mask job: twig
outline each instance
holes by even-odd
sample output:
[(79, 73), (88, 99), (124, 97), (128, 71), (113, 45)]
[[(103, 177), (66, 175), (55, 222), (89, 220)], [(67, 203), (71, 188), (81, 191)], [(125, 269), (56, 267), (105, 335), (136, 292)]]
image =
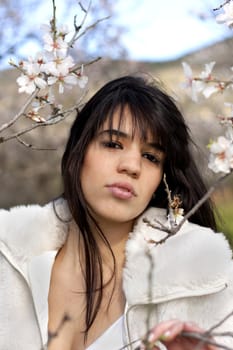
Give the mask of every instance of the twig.
[(28, 148), (30, 148), (34, 150), (37, 150), (42, 151), (40, 150), (47, 151), (53, 151), (57, 149), (55, 148), (43, 148), (39, 147), (41, 148), (32, 145), (32, 144), (27, 143), (20, 138), (21, 137), (16, 137), (17, 141), (23, 145), (24, 146)]
[(31, 126), (21, 130), (11, 135), (3, 137), (0, 137), (0, 144), (9, 141), (13, 139), (17, 139), (21, 136), (39, 127), (42, 127), (57, 124), (71, 115), (71, 113), (80, 108), (82, 108), (82, 104), (81, 103), (84, 98), (86, 95), (87, 91), (85, 91), (82, 95), (77, 103), (72, 107), (62, 112), (59, 111), (58, 113), (54, 115), (55, 114), (50, 115), (46, 121), (44, 122), (36, 123), (31, 125)]
[(51, 24), (53, 36), (54, 41), (56, 41), (57, 28), (56, 27), (56, 7), (55, 0), (52, 0), (53, 6), (53, 17), (51, 21)]
[(171, 225), (171, 228), (169, 228), (155, 219), (155, 220), (159, 225), (160, 226), (155, 225), (150, 221), (146, 218), (143, 219), (143, 223), (144, 222), (149, 226), (155, 229), (158, 229), (167, 233), (165, 237), (158, 241), (151, 241), (151, 243), (157, 244), (161, 244), (163, 243), (169, 238), (175, 235), (181, 228), (187, 219), (188, 220), (201, 206), (211, 195), (219, 184), (227, 178), (231, 173), (231, 172), (221, 177), (213, 183), (209, 189), (206, 193), (187, 213), (180, 222), (180, 223), (175, 225)]
[(156, 244), (156, 245), (165, 243), (166, 240), (170, 237), (176, 234), (175, 230), (173, 233), (173, 229), (171, 229), (167, 227), (161, 223), (159, 221), (155, 220), (159, 225), (160, 226), (155, 225), (148, 220), (147, 218), (143, 218), (143, 222), (144, 222), (149, 226), (155, 229), (160, 230), (167, 233), (167, 235), (163, 238), (157, 241), (153, 239), (149, 240), (148, 243)]
[(169, 188), (168, 184), (166, 180), (166, 174), (164, 173), (163, 177), (163, 181), (165, 185), (165, 190), (167, 193), (168, 203), (170, 209), (171, 207), (172, 200), (171, 196), (171, 192)]
[[(150, 267), (148, 275), (148, 286), (149, 284), (148, 292), (148, 296), (147, 296), (149, 301), (153, 300), (152, 299), (152, 289), (153, 277), (154, 265), (154, 261), (151, 255), (149, 249), (146, 254), (148, 258), (150, 263)], [(146, 324), (147, 336), (145, 342), (146, 347), (147, 349), (147, 345), (148, 341), (147, 342), (148, 335), (150, 331), (150, 323), (152, 312), (152, 308), (153, 307), (149, 306), (149, 310), (147, 311), (146, 320)]]
[(182, 332), (181, 334), (183, 337), (195, 339), (200, 341), (200, 343), (203, 343), (215, 346), (219, 348), (221, 348), (227, 350), (232, 350), (232, 347), (229, 347), (224, 344), (217, 342), (214, 340), (210, 338), (205, 336), (206, 333), (203, 334), (194, 332)]
[(205, 83), (206, 84), (214, 84), (218, 86), (216, 87), (218, 87), (220, 91), (225, 89), (229, 86), (233, 85), (233, 82), (231, 80), (227, 81), (216, 79), (211, 78), (213, 79), (211, 79), (207, 78), (209, 79), (198, 78), (200, 77), (195, 77), (194, 76), (193, 81), (200, 81)]
[(4, 142), (6, 142), (13, 139), (17, 139), (18, 137), (23, 135), (39, 127), (43, 127), (45, 126), (52, 125), (56, 124), (67, 118), (75, 109), (76, 111), (79, 105), (77, 105), (79, 104), (75, 105), (71, 108), (61, 113), (61, 112), (55, 116), (50, 116), (50, 118), (44, 122), (34, 124), (29, 127), (19, 131), (9, 136), (4, 137), (0, 137), (0, 144)]
[(222, 8), (228, 3), (232, 0), (226, 0), (225, 2), (218, 7), (213, 9), (213, 11), (216, 11)]
[(176, 227), (172, 228), (172, 232), (178, 232), (186, 220), (188, 220), (201, 206), (211, 195), (219, 185), (219, 184), (227, 178), (231, 173), (227, 173), (229, 174), (224, 175), (214, 182), (206, 193), (192, 208), (183, 218), (179, 224)]
[(228, 319), (233, 316), (233, 310), (228, 314), (221, 320), (216, 324), (213, 326), (208, 330), (208, 334), (212, 332), (212, 331), (220, 326)]
[(233, 337), (233, 332), (214, 332), (210, 334), (212, 334), (212, 336), (213, 336), (216, 337), (214, 336), (223, 337)]
[(75, 72), (83, 67), (86, 67), (97, 62), (103, 58), (99, 56), (99, 57), (96, 58), (88, 62), (81, 65), (79, 64), (75, 65), (72, 69), (71, 72)]
[(85, 28), (81, 34), (76, 37), (75, 41), (80, 39), (83, 36), (90, 30), (96, 27), (96, 25), (97, 25), (101, 22), (110, 18), (112, 16), (107, 16), (105, 17), (104, 17), (98, 20), (89, 26)]
[(147, 224), (149, 226), (155, 229), (159, 229), (165, 232), (170, 233), (171, 229), (170, 231), (170, 228), (169, 228), (159, 221), (160, 220), (154, 219), (154, 221), (159, 225), (154, 224), (149, 220), (145, 217), (144, 219), (143, 217), (143, 222)]
[[(28, 107), (39, 91), (39, 88), (37, 88), (22, 107), (18, 113), (7, 123), (3, 124), (0, 128), (0, 132), (1, 132), (13, 125), (25, 112)], [(0, 142), (1, 144), (1, 140)]]
[[(118, 350), (123, 350), (136, 343), (142, 340), (141, 339), (140, 337), (139, 339), (137, 339), (133, 341), (132, 341), (129, 343), (123, 346), (122, 347), (117, 349)], [(139, 350), (140, 348), (141, 347), (137, 347), (136, 349), (135, 347), (135, 350), (138, 349)]]
[(91, 4), (91, 0), (90, 0), (86, 11), (83, 6), (80, 1), (79, 4), (79, 5), (81, 9), (84, 13), (83, 19), (82, 20), (79, 26), (77, 26), (76, 21), (77, 16), (74, 17), (74, 24), (75, 32), (68, 45), (70, 46), (68, 47), (72, 47), (76, 40), (77, 42), (78, 38), (78, 34), (80, 30), (83, 26), (86, 20), (88, 13), (90, 10)]

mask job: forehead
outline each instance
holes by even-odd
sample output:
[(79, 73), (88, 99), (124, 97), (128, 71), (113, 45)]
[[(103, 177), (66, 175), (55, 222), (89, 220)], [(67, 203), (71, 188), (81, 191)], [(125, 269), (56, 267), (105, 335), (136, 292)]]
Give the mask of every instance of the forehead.
[(105, 120), (100, 129), (101, 130), (109, 130), (121, 131), (133, 138), (136, 136), (144, 140), (154, 140), (158, 137), (152, 133), (152, 129), (149, 125), (148, 121), (144, 117), (133, 114), (128, 106), (123, 107), (119, 107), (109, 116)]

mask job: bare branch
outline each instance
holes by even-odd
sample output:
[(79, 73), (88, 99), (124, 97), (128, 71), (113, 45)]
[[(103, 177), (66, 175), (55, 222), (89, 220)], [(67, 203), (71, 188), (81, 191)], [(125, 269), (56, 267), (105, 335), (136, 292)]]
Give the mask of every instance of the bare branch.
[(231, 172), (221, 177), (213, 183), (206, 193), (192, 208), (184, 217), (180, 223), (175, 227), (174, 228), (175, 233), (178, 232), (186, 220), (188, 220), (201, 206), (212, 194), (215, 190), (220, 184), (222, 182), (231, 174)]
[[(199, 343), (202, 344), (207, 344), (215, 346), (222, 349), (228, 350), (232, 350), (232, 347), (229, 347), (224, 344), (217, 342), (209, 337), (211, 336), (209, 334), (208, 338), (205, 334), (207, 333), (189, 332), (182, 332), (181, 334), (183, 337), (195, 339), (201, 342)], [(197, 343), (197, 347), (198, 349), (198, 345)]]
[(0, 138), (0, 144), (4, 142), (5, 142), (9, 141), (13, 139), (17, 139), (21, 136), (39, 127), (42, 127), (52, 125), (59, 123), (63, 120), (67, 118), (73, 111), (77, 110), (78, 106), (79, 108), (80, 106), (78, 103), (71, 108), (63, 112), (59, 112), (56, 116), (52, 115), (44, 122), (36, 123), (31, 125), (31, 126), (21, 130), (9, 136), (3, 137)]
[(47, 150), (52, 151), (57, 149), (55, 148), (43, 148), (39, 147), (41, 148), (32, 145), (32, 144), (27, 143), (19, 137), (16, 137), (17, 141), (23, 145), (24, 146), (28, 148), (30, 148), (34, 150), (37, 150), (42, 151), (40, 150), (46, 151), (44, 150), (49, 151)]
[(51, 27), (53, 35), (54, 42), (56, 39), (57, 30), (56, 25), (56, 7), (55, 0), (52, 0), (53, 6), (53, 17), (50, 23), (51, 23)]
[(74, 17), (74, 24), (75, 32), (69, 43), (69, 46), (72, 47), (76, 40), (77, 42), (78, 38), (78, 34), (80, 30), (83, 26), (86, 20), (88, 14), (90, 10), (91, 4), (91, 0), (90, 0), (88, 5), (87, 10), (85, 9), (84, 8), (80, 1), (79, 4), (79, 5), (81, 9), (84, 13), (84, 16), (81, 23), (77, 27), (76, 20), (77, 16)]
[(208, 333), (211, 333), (212, 331), (220, 326), (227, 320), (231, 317), (233, 317), (233, 310), (228, 314), (221, 320), (216, 324), (209, 329)]
[(105, 16), (107, 17), (104, 17), (98, 20), (89, 26), (85, 28), (83, 32), (79, 35), (77, 37), (75, 40), (75, 41), (80, 39), (83, 36), (90, 30), (94, 29), (99, 23), (110, 18), (110, 16)]
[(225, 2), (218, 7), (213, 9), (213, 11), (216, 11), (222, 8), (228, 3), (232, 0), (226, 0)]
[[(31, 103), (39, 91), (39, 88), (37, 88), (34, 92), (28, 99), (24, 105), (22, 107), (18, 113), (7, 123), (3, 124), (0, 128), (0, 132), (1, 132), (13, 125), (25, 112), (28, 107)], [(0, 142), (1, 144), (1, 140)]]
[(86, 67), (92, 64), (97, 62), (102, 59), (102, 57), (98, 57), (88, 62), (81, 65), (79, 64), (76, 65), (72, 68), (71, 72), (76, 72), (76, 71), (81, 69), (83, 67), (81, 66)]
[[(233, 172), (231, 172), (221, 177), (217, 180), (212, 185), (206, 193), (192, 208), (183, 218), (180, 222), (179, 224), (171, 225), (171, 228), (166, 226), (162, 223), (155, 219), (154, 220), (158, 225), (153, 224), (151, 221), (146, 218), (143, 218), (143, 222), (144, 222), (149, 226), (155, 229), (157, 229), (165, 232), (168, 234), (163, 238), (158, 241), (152, 240), (151, 239), (150, 243), (159, 244), (163, 244), (169, 238), (173, 236), (180, 230), (183, 225), (201, 206), (211, 195), (220, 184), (222, 182)], [(170, 196), (170, 192), (168, 186), (167, 184), (166, 186), (166, 177), (165, 180), (166, 191), (168, 194)], [(170, 200), (168, 197), (168, 201), (170, 201), (171, 197), (170, 198)]]

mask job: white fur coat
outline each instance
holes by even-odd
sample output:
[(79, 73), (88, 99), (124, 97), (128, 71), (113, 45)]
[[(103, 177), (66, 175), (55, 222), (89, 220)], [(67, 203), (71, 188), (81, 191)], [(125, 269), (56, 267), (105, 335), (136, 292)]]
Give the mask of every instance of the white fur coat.
[[(145, 334), (148, 328), (163, 320), (174, 318), (196, 322), (205, 329), (212, 326), (233, 310), (233, 274), (232, 253), (223, 235), (214, 233), (210, 230), (187, 222), (176, 235), (168, 239), (165, 243), (157, 245), (151, 242), (161, 239), (163, 233), (148, 226), (143, 221), (144, 216), (153, 221), (154, 218), (164, 223), (166, 219), (165, 211), (161, 209), (150, 208), (138, 221), (126, 244), (126, 261), (123, 278), (123, 287), (126, 297), (125, 320), (126, 342), (132, 342)], [(59, 249), (66, 239), (67, 231), (67, 224), (61, 222), (55, 214), (51, 203), (43, 207), (37, 205), (25, 206), (13, 208), (9, 211), (0, 210), (0, 349), (9, 350), (40, 350), (43, 346), (43, 341), (39, 325), (38, 314), (33, 301), (28, 267), (31, 260), (47, 251)], [(56, 206), (58, 212), (65, 220), (69, 218), (69, 212), (64, 201), (60, 201)], [(233, 331), (233, 316), (221, 325), (221, 330)], [(225, 338), (220, 340), (233, 348), (233, 341)]]

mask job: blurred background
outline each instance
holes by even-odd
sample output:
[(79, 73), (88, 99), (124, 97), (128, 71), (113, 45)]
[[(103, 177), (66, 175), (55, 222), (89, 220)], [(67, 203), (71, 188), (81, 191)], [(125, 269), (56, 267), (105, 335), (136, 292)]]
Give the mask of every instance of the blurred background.
[[(207, 145), (211, 139), (224, 132), (219, 125), (216, 116), (223, 113), (225, 101), (232, 102), (231, 93), (214, 96), (207, 100), (203, 98), (196, 104), (192, 101), (183, 86), (185, 79), (181, 63), (184, 61), (190, 64), (196, 73), (200, 74), (204, 64), (216, 60), (215, 74), (227, 78), (231, 77), (233, 44), (232, 31), (216, 23), (215, 17), (221, 10), (213, 11), (223, 3), (216, 0), (179, 0), (175, 1), (133, 0), (93, 0), (86, 19), (84, 27), (99, 22), (78, 41), (72, 51), (72, 55), (77, 62), (87, 62), (100, 56), (101, 60), (87, 67), (86, 72), (89, 78), (87, 98), (107, 81), (121, 75), (141, 72), (155, 77), (177, 101), (190, 127), (195, 143), (199, 146), (195, 149), (197, 162), (209, 186), (217, 178), (207, 169), (208, 157)], [(74, 115), (72, 115), (62, 123), (50, 127), (38, 128), (26, 135), (24, 141), (36, 148), (44, 148), (48, 150), (39, 150), (26, 147), (14, 140), (0, 144), (0, 180), (1, 186), (0, 207), (8, 208), (14, 205), (34, 203), (43, 204), (57, 196), (63, 191), (60, 176), (60, 160)], [(16, 82), (19, 72), (8, 65), (9, 59), (19, 60), (34, 56), (42, 47), (42, 36), (40, 26), (49, 22), (53, 12), (52, 0), (0, 0), (0, 75), (1, 79), (0, 90), (0, 126), (11, 119), (19, 110), (28, 97), (19, 93)], [(224, 232), (233, 245), (233, 180), (231, 175), (215, 192), (213, 196), (221, 218), (218, 218), (220, 230)], [(84, 13), (81, 8), (87, 9), (89, 2), (83, 0), (81, 4), (73, 0), (57, 0), (56, 5), (58, 24), (68, 24), (72, 30), (75, 15), (78, 24), (82, 22)], [(79, 88), (74, 88), (63, 96), (63, 104), (69, 106), (77, 102), (81, 94)], [(19, 124), (26, 126), (30, 121), (20, 119)], [(18, 125), (14, 125), (8, 132), (9, 134), (17, 130)]]

